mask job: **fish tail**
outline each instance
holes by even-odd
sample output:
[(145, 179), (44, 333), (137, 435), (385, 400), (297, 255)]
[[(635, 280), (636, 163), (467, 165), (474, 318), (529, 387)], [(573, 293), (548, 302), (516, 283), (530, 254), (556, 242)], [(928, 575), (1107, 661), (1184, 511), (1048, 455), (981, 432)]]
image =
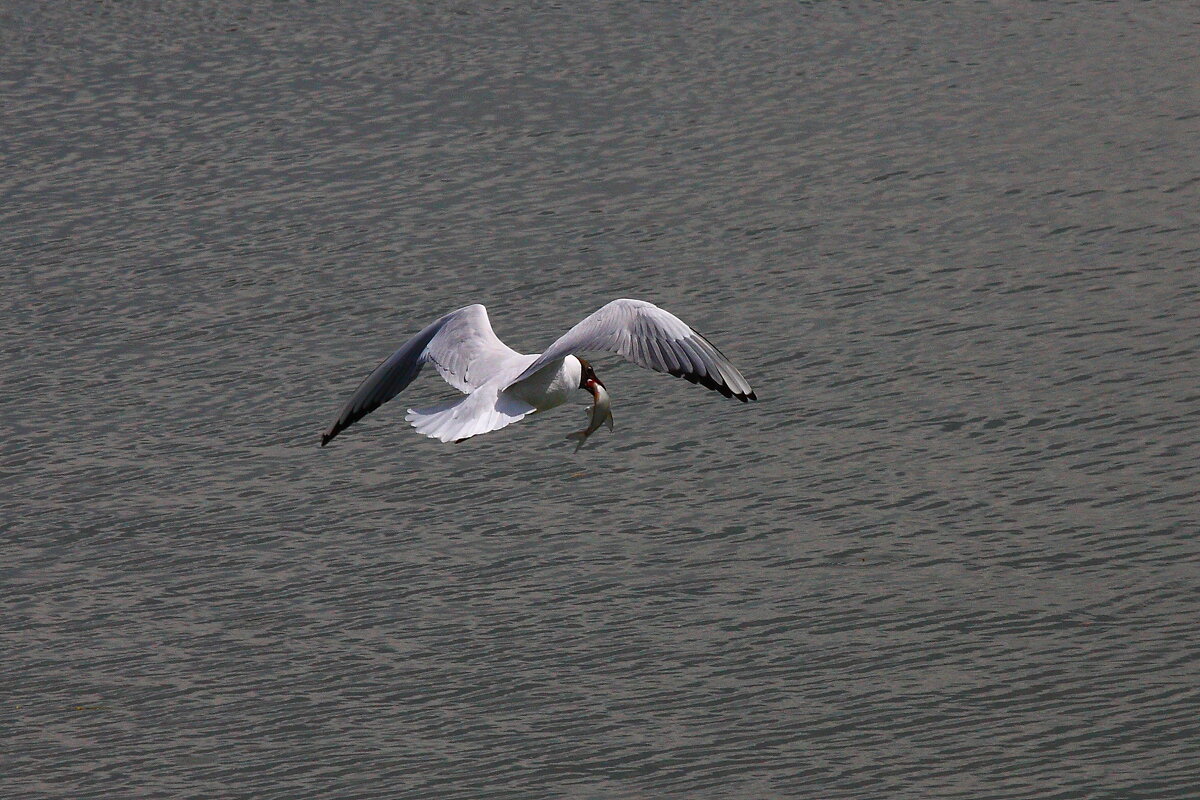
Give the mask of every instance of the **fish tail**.
[(578, 444), (573, 452), (578, 452), (585, 442), (589, 435), (584, 431), (579, 431), (567, 435), (564, 439), (571, 440), (578, 440)]

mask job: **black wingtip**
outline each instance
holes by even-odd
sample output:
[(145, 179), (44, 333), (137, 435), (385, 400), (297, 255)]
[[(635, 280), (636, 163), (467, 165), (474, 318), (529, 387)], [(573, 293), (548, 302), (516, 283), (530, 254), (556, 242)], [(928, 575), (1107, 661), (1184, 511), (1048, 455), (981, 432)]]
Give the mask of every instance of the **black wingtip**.
[(698, 384), (715, 391), (728, 398), (735, 398), (744, 403), (751, 400), (757, 401), (756, 393), (752, 390), (746, 393), (735, 392), (723, 382), (717, 382), (713, 377), (708, 375), (702, 376), (676, 369), (671, 369), (666, 372), (675, 377), (682, 378), (694, 384)]

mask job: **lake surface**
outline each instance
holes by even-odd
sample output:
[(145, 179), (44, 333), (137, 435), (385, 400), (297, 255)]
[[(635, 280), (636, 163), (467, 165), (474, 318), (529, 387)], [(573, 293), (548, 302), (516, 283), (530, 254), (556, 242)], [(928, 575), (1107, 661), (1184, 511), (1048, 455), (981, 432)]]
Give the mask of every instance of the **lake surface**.
[[(170, 3), (7, 2), (0, 14), (0, 289), (5, 437), (0, 445), (0, 768), (7, 798), (1192, 798), (1200, 781), (1200, 446), (1200, 12), (1194, 4), (750, 4), (726, 11), (707, 4)], [(367, 371), (437, 315), (475, 301), (488, 305), (496, 332), (517, 350), (536, 353), (585, 314), (622, 295), (658, 302), (707, 334), (748, 376), (761, 401), (747, 406), (606, 356), (594, 360), (613, 397), (616, 424), (576, 455), (564, 436), (584, 424), (586, 402), (451, 447), (414, 434), (403, 410), (454, 395), (432, 372), (322, 450), (318, 437)]]

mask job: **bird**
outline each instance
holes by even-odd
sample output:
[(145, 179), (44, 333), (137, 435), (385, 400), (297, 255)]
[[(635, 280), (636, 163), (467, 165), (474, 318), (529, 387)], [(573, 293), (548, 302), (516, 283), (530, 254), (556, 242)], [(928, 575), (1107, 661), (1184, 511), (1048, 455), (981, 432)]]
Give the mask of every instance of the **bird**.
[(431, 406), (408, 410), (404, 418), (420, 433), (448, 444), (500, 429), (526, 417), (564, 404), (578, 389), (591, 390), (597, 409), (603, 401), (607, 411), (606, 387), (582, 353), (600, 351), (615, 353), (639, 366), (676, 376), (746, 403), (758, 397), (740, 371), (709, 340), (671, 313), (647, 301), (624, 298), (613, 300), (579, 322), (538, 355), (526, 355), (509, 348), (493, 332), (485, 306), (474, 303), (441, 316), (410, 339), (371, 372), (342, 407), (333, 423), (321, 436), (321, 447), (328, 445), (341, 432), (399, 394), (416, 378), (425, 364), (432, 364), (444, 380), (466, 396)]

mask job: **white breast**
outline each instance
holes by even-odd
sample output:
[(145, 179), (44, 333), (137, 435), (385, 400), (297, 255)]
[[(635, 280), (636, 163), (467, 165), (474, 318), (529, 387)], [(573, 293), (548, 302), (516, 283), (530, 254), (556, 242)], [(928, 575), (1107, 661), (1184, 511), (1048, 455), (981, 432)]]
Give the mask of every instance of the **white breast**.
[(582, 370), (580, 360), (571, 354), (556, 362), (552, 362), (524, 380), (510, 387), (506, 392), (515, 396), (535, 407), (540, 411), (548, 410), (566, 402), (579, 387)]

